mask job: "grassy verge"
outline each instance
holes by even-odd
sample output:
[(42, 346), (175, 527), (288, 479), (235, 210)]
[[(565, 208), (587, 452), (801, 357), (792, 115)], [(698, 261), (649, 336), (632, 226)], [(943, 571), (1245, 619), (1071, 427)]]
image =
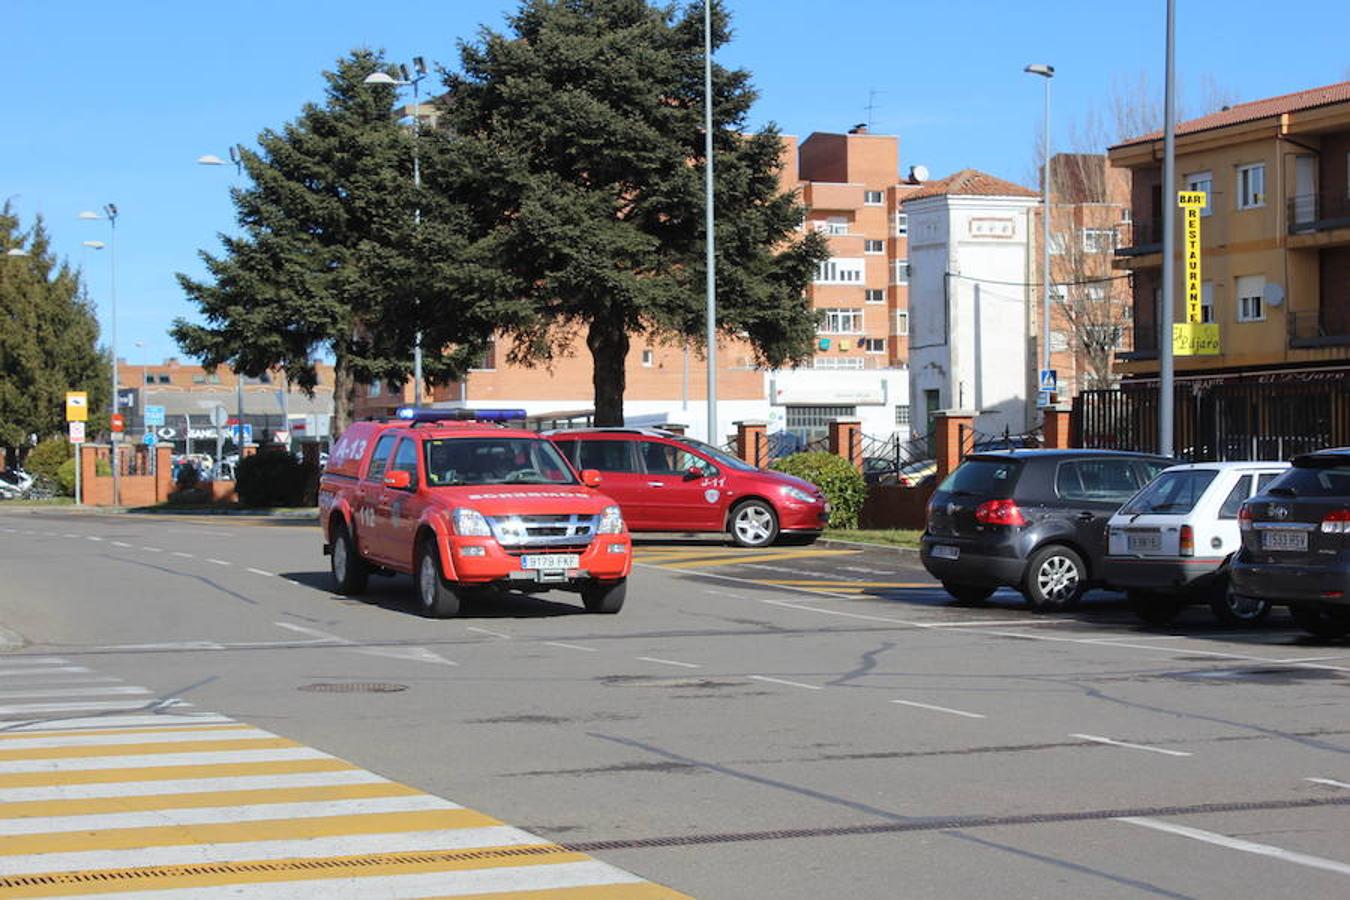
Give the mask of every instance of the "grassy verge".
[(917, 530), (887, 529), (859, 529), (853, 530), (831, 529), (825, 531), (822, 537), (826, 539), (917, 549), (922, 532)]
[(55, 497), (44, 499), (24, 499), (0, 501), (0, 511), (11, 509), (16, 509), (36, 507), (67, 506), (75, 504), (72, 497)]

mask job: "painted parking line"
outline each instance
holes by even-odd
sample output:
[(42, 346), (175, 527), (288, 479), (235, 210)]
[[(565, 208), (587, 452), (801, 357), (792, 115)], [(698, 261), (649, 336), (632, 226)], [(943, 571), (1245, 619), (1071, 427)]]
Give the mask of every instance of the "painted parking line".
[[(63, 717), (55, 721), (32, 720), (28, 710), (0, 709), (0, 897), (144, 896), (167, 900), (244, 896), (252, 898), (356, 898), (485, 895), (507, 898), (676, 898), (684, 895), (448, 800), (390, 780), (311, 747), (222, 716), (191, 714)], [(16, 666), (33, 676), (63, 668), (52, 661)]]
[(905, 700), (893, 699), (891, 703), (970, 718), (981, 719), (987, 718), (984, 714), (970, 712), (947, 707)]
[(1105, 737), (1099, 736), (1075, 733), (1068, 736), (1086, 741), (1124, 748), (1152, 752), (1177, 757), (1190, 757), (1194, 755), (1190, 752), (1180, 751), (1121, 741)]
[(1327, 778), (1310, 777), (1303, 780), (1313, 783), (1345, 789), (1350, 789), (1350, 783)]
[(642, 661), (672, 666), (688, 668), (699, 668), (699, 665), (680, 661), (661, 658), (640, 656), (635, 659)]
[(790, 680), (760, 675), (749, 675), (748, 678), (759, 681), (794, 687), (815, 690), (823, 690), (822, 686), (803, 683)]
[(1301, 853), (1274, 846), (1231, 837), (1217, 833), (1142, 817), (1123, 817), (1115, 820), (1121, 822), (1183, 837), (1230, 849), (1278, 859), (1283, 861), (1344, 875), (1350, 875), (1350, 864), (1343, 862)]
[(752, 557), (738, 556), (690, 560), (657, 564), (663, 568), (673, 570), (687, 570), (745, 564), (749, 562), (774, 561), (803, 558), (819, 558), (825, 556), (839, 556), (857, 554), (863, 551), (841, 550), (798, 550), (786, 551), (761, 553)]

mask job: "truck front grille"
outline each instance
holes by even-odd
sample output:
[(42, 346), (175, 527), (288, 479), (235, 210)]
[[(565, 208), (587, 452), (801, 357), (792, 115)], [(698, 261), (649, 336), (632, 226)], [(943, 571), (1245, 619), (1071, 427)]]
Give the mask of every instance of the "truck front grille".
[(584, 514), (564, 514), (560, 515), (530, 515), (489, 517), (488, 521), (494, 537), (505, 549), (549, 547), (557, 548), (568, 547), (584, 548), (590, 544), (598, 526), (599, 516)]

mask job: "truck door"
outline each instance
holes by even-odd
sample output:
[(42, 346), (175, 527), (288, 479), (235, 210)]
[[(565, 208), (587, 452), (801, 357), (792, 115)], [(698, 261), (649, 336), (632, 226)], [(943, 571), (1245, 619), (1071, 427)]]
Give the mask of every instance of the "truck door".
[(388, 506), (382, 506), (384, 492), (383, 477), (388, 466), (398, 434), (385, 434), (380, 437), (373, 450), (365, 476), (359, 488), (358, 507), (355, 512), (357, 526), (356, 530), (358, 551), (366, 558), (383, 562), (387, 559), (390, 548), (388, 533)]

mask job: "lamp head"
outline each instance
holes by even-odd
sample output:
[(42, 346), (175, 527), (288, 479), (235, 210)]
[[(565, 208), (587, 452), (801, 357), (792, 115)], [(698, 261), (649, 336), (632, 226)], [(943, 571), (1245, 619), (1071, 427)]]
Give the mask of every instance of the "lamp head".
[(26, 250), (16, 247), (6, 251), (6, 257), (26, 257), (30, 254)]
[(414, 56), (412, 59), (414, 71), (420, 76), (422, 75), (426, 75), (428, 70), (424, 58), (420, 56)]
[(98, 220), (104, 218), (100, 214), (92, 211), (86, 210), (87, 211), (82, 211), (78, 214), (77, 218), (81, 220)]
[(103, 249), (106, 246), (103, 241), (93, 240), (82, 241), (82, 245), (89, 248), (97, 250)]
[(1031, 64), (1024, 67), (1024, 72), (1026, 73), (1039, 75), (1048, 79), (1054, 76), (1055, 70), (1052, 65), (1044, 64)]
[(363, 83), (370, 85), (382, 85), (395, 86), (402, 83), (383, 71), (376, 71), (367, 76), (363, 79)]

